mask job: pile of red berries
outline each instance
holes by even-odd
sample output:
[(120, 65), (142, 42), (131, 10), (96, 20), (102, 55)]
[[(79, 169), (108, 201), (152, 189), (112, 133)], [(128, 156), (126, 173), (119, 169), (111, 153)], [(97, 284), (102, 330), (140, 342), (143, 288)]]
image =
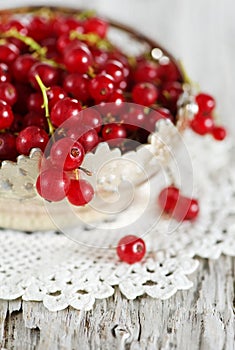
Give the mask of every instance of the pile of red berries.
[(198, 112), (194, 117), (194, 118), (191, 122), (191, 128), (197, 133), (201, 135), (212, 134), (212, 135), (216, 140), (221, 141), (226, 137), (226, 130), (224, 127), (215, 125), (213, 114), (216, 104), (215, 99), (211, 96), (207, 94), (203, 93), (201, 93), (196, 96), (196, 102), (198, 106)]
[[(32, 14), (26, 21), (14, 16), (3, 16), (0, 26), (0, 160), (15, 160), (19, 154), (28, 155), (32, 148), (39, 148), (46, 153), (36, 185), (38, 193), (48, 201), (59, 201), (66, 197), (73, 205), (84, 205), (92, 199), (94, 192), (89, 182), (80, 179), (81, 164), (86, 153), (92, 151), (100, 142), (105, 141), (112, 147), (120, 147), (122, 151), (130, 150), (128, 140), (135, 140), (139, 143), (146, 143), (149, 134), (154, 131), (156, 122), (163, 117), (175, 121), (177, 112), (177, 101), (183, 90), (182, 86), (183, 82), (182, 75), (173, 60), (156, 61), (148, 54), (130, 59), (107, 39), (109, 24), (104, 20), (95, 16), (91, 17), (83, 13), (79, 15), (68, 15), (57, 12), (40, 12)], [(127, 108), (126, 102), (133, 102)]]
[[(166, 118), (175, 123), (177, 119), (177, 102), (183, 91), (183, 75), (173, 59), (165, 55), (157, 60), (152, 57), (151, 51), (137, 57), (129, 57), (107, 39), (109, 22), (88, 13), (64, 14), (59, 11), (45, 11), (39, 10), (31, 13), (27, 18), (6, 14), (0, 18), (0, 161), (7, 160), (15, 161), (18, 155), (29, 155), (32, 148), (40, 148), (44, 153), (41, 169), (36, 184), (37, 192), (48, 201), (59, 201), (67, 197), (70, 203), (80, 206), (90, 202), (94, 195), (94, 191), (91, 185), (80, 177), (80, 172), (85, 170), (89, 175), (89, 170), (83, 169), (82, 164), (85, 154), (93, 150), (102, 141), (108, 142), (111, 147), (119, 147), (124, 152), (130, 149), (129, 140), (135, 140), (139, 143), (146, 143), (150, 133), (154, 131), (156, 123), (159, 119)], [(191, 123), (192, 130), (202, 135), (210, 133), (218, 140), (222, 140), (227, 133), (223, 127), (215, 126), (212, 113), (216, 103), (210, 95), (200, 94), (195, 97), (199, 110)], [(161, 193), (159, 199), (160, 206), (168, 213), (173, 213), (177, 219), (194, 219), (199, 211), (197, 201), (182, 197), (176, 188), (170, 187)], [(133, 243), (120, 242), (118, 253), (122, 260), (132, 263), (142, 258), (145, 252), (145, 246), (141, 239), (135, 241), (131, 235)], [(182, 211), (176, 209), (190, 205), (183, 218)]]

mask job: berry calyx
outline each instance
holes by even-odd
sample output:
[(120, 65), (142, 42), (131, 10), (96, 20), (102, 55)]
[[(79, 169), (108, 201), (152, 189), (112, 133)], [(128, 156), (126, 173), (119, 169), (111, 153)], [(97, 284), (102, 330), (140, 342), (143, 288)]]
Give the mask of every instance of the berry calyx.
[(128, 235), (124, 237), (118, 242), (118, 244), (117, 249), (116, 249), (118, 257), (123, 261), (129, 264), (133, 264), (138, 262), (142, 260), (146, 252), (146, 248), (143, 239), (133, 235)]
[(89, 182), (85, 180), (79, 179), (74, 180), (72, 179), (70, 183), (69, 189), (67, 193), (67, 198), (69, 202), (73, 205), (78, 206), (83, 206), (90, 202), (92, 199), (94, 195), (94, 190), (90, 183)]

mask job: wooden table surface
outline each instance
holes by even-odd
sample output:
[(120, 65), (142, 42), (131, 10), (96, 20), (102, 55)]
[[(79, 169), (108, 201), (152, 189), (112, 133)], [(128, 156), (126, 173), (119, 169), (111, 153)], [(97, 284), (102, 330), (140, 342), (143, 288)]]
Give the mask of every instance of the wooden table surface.
[(49, 312), (40, 302), (0, 301), (0, 344), (2, 349), (37, 350), (77, 349), (82, 350), (93, 349), (112, 350), (110, 349), (147, 350), (157, 349), (166, 350), (170, 349), (189, 350), (235, 350), (235, 317), (234, 313), (235, 299), (235, 259), (223, 256), (218, 260), (200, 260), (200, 267), (191, 277), (194, 283), (194, 287), (188, 291), (180, 291), (170, 299), (165, 301), (156, 300), (146, 296), (132, 301), (125, 299), (117, 289), (115, 295), (105, 300), (97, 301), (92, 311), (86, 312), (80, 312), (71, 308), (58, 312)]

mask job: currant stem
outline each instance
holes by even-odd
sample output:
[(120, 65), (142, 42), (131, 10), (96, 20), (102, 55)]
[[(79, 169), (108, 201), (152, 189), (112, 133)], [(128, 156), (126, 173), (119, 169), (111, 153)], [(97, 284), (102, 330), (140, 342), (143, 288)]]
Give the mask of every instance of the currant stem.
[(43, 106), (42, 106), (45, 110), (45, 116), (47, 119), (47, 121), (49, 129), (49, 134), (52, 135), (53, 135), (54, 131), (54, 127), (53, 126), (50, 119), (49, 106), (47, 94), (47, 92), (50, 88), (45, 86), (42, 81), (39, 75), (37, 74), (35, 77), (35, 78), (37, 81), (41, 90), (43, 98)]
[(108, 41), (109, 40), (103, 39), (98, 35), (94, 33), (88, 33), (86, 34), (80, 33), (74, 30), (73, 29), (70, 33), (70, 39), (72, 40), (76, 39), (89, 42), (89, 44), (93, 44), (97, 46), (97, 47), (101, 49), (111, 50), (113, 49), (113, 45)]
[(78, 169), (84, 172), (86, 175), (91, 176), (93, 175), (93, 173), (87, 169), (82, 167), (79, 167)]
[(33, 38), (23, 35), (13, 28), (5, 32), (6, 33), (1, 33), (1, 37), (5, 38), (9, 38), (12, 37), (18, 39), (23, 42), (28, 46), (29, 46), (32, 51), (36, 51), (40, 56), (45, 56), (47, 50), (46, 48), (39, 45)]
[[(31, 50), (33, 52), (34, 52), (32, 55), (39, 59), (39, 60), (49, 64), (55, 67), (64, 69), (64, 65), (59, 64), (53, 60), (46, 57), (47, 49), (46, 47), (43, 47), (37, 43), (34, 39), (28, 36), (26, 36), (22, 34), (15, 29), (14, 28), (0, 34), (0, 37), (5, 38), (15, 38), (21, 41), (27, 45)], [(3, 40), (5, 39), (0, 39), (0, 41)]]

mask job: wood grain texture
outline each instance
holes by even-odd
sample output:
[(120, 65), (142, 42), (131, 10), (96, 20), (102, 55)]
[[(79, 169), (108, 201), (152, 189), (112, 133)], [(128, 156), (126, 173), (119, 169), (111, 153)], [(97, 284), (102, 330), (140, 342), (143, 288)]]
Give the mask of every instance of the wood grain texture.
[(37, 302), (5, 301), (0, 301), (0, 344), (3, 349), (43, 350), (70, 349), (100, 349), (104, 350), (121, 349), (135, 350), (156, 349), (166, 350), (170, 349), (191, 350), (235, 350), (235, 319), (234, 315), (235, 281), (235, 259), (227, 257), (222, 257), (216, 261), (201, 260), (200, 269), (191, 277), (194, 282), (194, 287), (188, 291), (179, 292), (173, 297), (166, 301), (155, 300), (148, 297), (143, 297), (133, 301), (127, 300), (116, 290), (115, 295), (109, 299), (97, 301), (92, 312), (80, 312), (71, 308), (63, 311), (52, 313), (45, 309), (42, 304)]

